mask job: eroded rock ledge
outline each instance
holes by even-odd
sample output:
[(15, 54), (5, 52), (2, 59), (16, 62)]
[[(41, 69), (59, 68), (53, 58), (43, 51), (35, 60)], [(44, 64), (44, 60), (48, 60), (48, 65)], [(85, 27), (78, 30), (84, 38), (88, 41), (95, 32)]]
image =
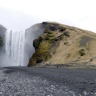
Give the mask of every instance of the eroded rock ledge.
[(55, 66), (61, 64), (59, 65), (63, 65), (65, 64), (66, 66), (71, 64), (72, 65), (77, 64), (77, 66), (81, 64), (81, 63), (84, 64), (89, 65), (87, 64), (94, 65), (96, 64), (96, 34), (90, 31), (83, 30), (78, 28), (65, 25), (59, 24), (60, 23), (50, 22), (43, 22), (42, 24), (47, 26), (44, 31), (45, 32), (38, 37), (40, 38), (38, 38), (33, 41), (33, 45), (35, 49), (35, 52), (30, 59), (29, 62), (28, 66), (36, 66), (55, 65)]

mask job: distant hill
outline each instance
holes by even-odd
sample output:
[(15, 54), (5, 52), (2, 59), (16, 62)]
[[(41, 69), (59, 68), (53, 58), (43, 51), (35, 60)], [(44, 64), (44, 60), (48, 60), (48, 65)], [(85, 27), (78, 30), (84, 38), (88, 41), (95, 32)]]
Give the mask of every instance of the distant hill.
[(81, 67), (85, 66), (86, 67), (91, 66), (95, 66), (96, 64), (96, 33), (94, 33), (90, 31), (84, 30), (74, 27), (61, 24), (53, 22), (44, 22), (40, 24), (46, 26), (44, 31), (43, 34), (40, 35), (39, 38), (38, 38), (33, 41), (33, 45), (35, 49), (35, 52), (30, 59), (28, 66), (50, 66), (48, 65), (60, 67), (66, 66), (65, 67), (71, 66), (76, 67)]

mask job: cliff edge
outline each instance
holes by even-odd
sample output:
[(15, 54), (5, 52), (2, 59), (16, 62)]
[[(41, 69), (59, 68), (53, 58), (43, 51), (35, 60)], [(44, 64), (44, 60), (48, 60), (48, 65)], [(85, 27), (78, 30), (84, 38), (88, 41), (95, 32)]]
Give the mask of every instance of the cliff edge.
[(40, 35), (39, 38), (38, 38), (33, 41), (33, 45), (35, 49), (35, 52), (30, 59), (29, 62), (28, 66), (50, 66), (48, 65), (55, 66), (66, 66), (85, 66), (95, 66), (96, 64), (96, 33), (90, 32), (92, 31), (83, 30), (78, 28), (65, 25), (53, 22), (44, 22), (41, 24), (48, 26), (46, 27), (45, 28), (43, 34)]

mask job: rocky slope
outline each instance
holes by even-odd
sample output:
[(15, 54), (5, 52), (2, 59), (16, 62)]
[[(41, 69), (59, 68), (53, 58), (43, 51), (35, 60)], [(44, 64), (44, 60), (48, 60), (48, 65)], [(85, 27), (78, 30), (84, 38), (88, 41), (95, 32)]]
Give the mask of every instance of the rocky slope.
[(43, 66), (47, 65), (66, 66), (87, 66), (85, 65), (95, 66), (96, 64), (96, 34), (90, 31), (83, 30), (78, 28), (65, 25), (59, 24), (60, 23), (50, 22), (43, 22), (42, 25), (47, 27), (44, 27), (44, 32), (38, 38), (33, 41), (33, 45), (35, 49), (35, 52), (30, 59), (28, 66)]

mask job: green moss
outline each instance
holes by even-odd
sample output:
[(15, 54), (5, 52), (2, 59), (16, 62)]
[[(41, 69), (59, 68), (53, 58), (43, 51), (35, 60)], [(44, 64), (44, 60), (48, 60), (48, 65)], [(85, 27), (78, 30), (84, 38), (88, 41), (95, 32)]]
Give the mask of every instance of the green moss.
[(31, 63), (33, 64), (33, 65), (37, 63), (42, 63), (40, 62), (48, 60), (52, 57), (51, 56), (49, 52), (50, 47), (51, 49), (51, 45), (47, 40), (45, 41), (40, 42), (40, 44), (38, 48), (35, 52), (32, 57), (33, 59)]
[(48, 37), (54, 37), (54, 34), (51, 33), (46, 35), (48, 35)]
[(64, 45), (67, 45), (68, 43), (69, 42), (64, 42)]
[[(35, 52), (30, 60), (29, 64), (30, 65), (28, 66), (33, 65), (33, 66), (39, 63), (41, 63), (45, 61), (50, 60), (50, 58), (53, 56), (51, 56), (55, 51), (53, 53), (53, 49), (54, 51), (57, 47), (57, 43), (59, 43), (57, 41), (64, 39), (64, 35), (63, 31), (65, 31), (65, 28), (62, 27), (57, 24), (50, 24), (49, 27), (47, 27), (42, 35), (40, 35), (40, 37), (38, 39), (34, 40), (33, 44), (36, 50), (35, 51)], [(61, 32), (60, 31), (62, 31), (62, 35)], [(53, 47), (54, 45), (54, 49)]]
[(48, 51), (48, 50), (51, 46), (51, 44), (47, 41), (42, 41), (39, 46), (38, 51), (39, 49), (39, 53), (43, 53)]
[(47, 41), (46, 40), (50, 43), (53, 43), (56, 38), (56, 35), (54, 34), (55, 32), (49, 30), (49, 31), (41, 35), (40, 37), (43, 41)]
[(35, 39), (33, 42), (33, 47), (34, 45), (35, 50), (39, 47), (40, 43), (40, 40), (39, 39)]
[(42, 34), (39, 38), (42, 40), (46, 40), (46, 33)]
[(50, 36), (46, 37), (46, 41), (47, 39), (49, 43), (53, 43), (55, 40), (55, 38), (53, 37), (48, 37)]
[(65, 28), (60, 26), (59, 29), (60, 32), (64, 32), (66, 29)]
[(84, 49), (80, 49), (79, 54), (81, 55), (79, 56), (84, 56), (85, 54), (85, 50)]
[(64, 33), (64, 37), (65, 36), (69, 37), (69, 35), (70, 37), (69, 32), (65, 31)]
[(45, 33), (51, 34), (51, 31), (50, 30), (46, 28), (44, 32)]

